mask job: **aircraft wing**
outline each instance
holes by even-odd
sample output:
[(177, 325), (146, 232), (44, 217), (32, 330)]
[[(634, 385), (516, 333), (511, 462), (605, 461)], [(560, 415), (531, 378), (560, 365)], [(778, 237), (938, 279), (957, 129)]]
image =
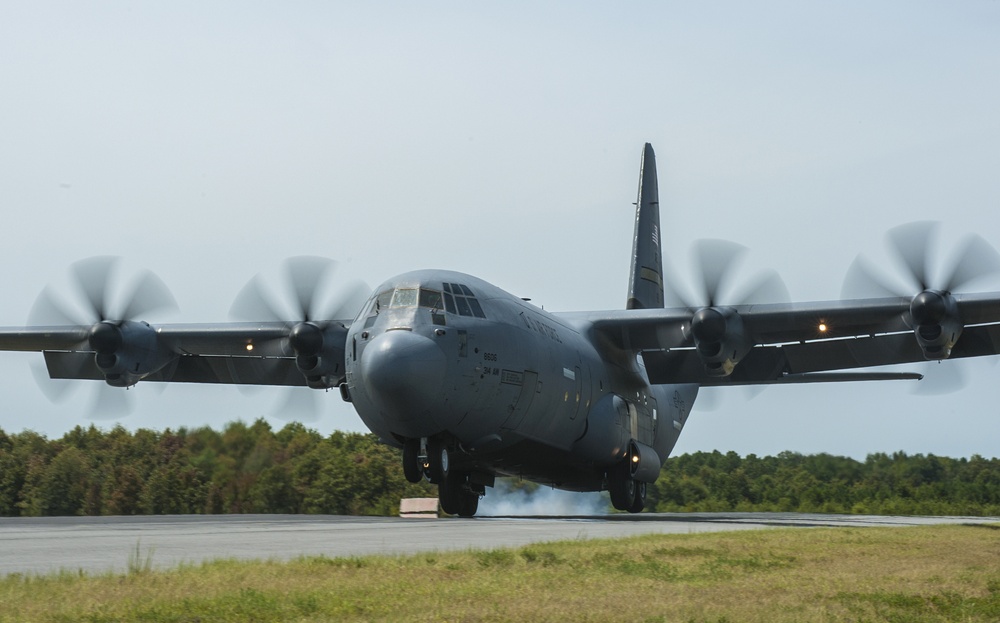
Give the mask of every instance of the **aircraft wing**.
[[(305, 378), (295, 365), (294, 354), (288, 347), (287, 340), (289, 325), (278, 322), (264, 323), (177, 324), (148, 327), (156, 337), (150, 351), (138, 355), (163, 357), (169, 362), (146, 376), (142, 380), (178, 382), (305, 386)], [(90, 327), (55, 327), (0, 328), (0, 351), (42, 351), (50, 377), (58, 379), (84, 379), (103, 380), (105, 376), (95, 363), (95, 351), (88, 340)]]
[[(651, 383), (697, 383), (701, 386), (917, 378), (921, 375), (904, 373), (842, 372), (856, 369), (917, 362), (940, 357), (925, 357), (925, 347), (916, 338), (920, 328), (911, 315), (911, 298), (884, 298), (849, 301), (757, 305), (720, 308), (729, 323), (720, 341), (721, 350), (741, 353), (729, 374), (711, 373), (692, 329), (694, 311), (685, 308), (628, 310), (586, 314), (581, 318), (599, 346), (612, 360), (624, 353), (641, 353)], [(947, 329), (949, 320), (958, 320), (959, 336), (950, 349), (949, 359), (1000, 354), (1000, 293), (946, 296), (955, 302), (954, 309), (937, 322)]]

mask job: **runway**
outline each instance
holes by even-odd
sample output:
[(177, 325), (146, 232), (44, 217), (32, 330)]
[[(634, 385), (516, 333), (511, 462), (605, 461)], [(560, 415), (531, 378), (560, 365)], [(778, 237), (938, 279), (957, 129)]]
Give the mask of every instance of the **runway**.
[(305, 515), (258, 515), (0, 518), (0, 575), (59, 571), (125, 572), (129, 558), (138, 548), (142, 556), (151, 556), (154, 569), (221, 558), (285, 560), (305, 555), (337, 557), (505, 547), (546, 541), (622, 537), (652, 533), (690, 533), (787, 527), (848, 526), (855, 527), (979, 523), (1000, 522), (1000, 517), (907, 517), (773, 513), (645, 514), (563, 517), (499, 517), (468, 519), (415, 519)]

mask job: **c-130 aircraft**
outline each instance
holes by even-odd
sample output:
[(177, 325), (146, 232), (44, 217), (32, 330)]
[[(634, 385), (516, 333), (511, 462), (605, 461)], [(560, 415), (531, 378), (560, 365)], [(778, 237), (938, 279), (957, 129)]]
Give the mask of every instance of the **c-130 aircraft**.
[[(682, 431), (700, 387), (922, 378), (910, 372), (851, 371), (883, 365), (997, 354), (1000, 337), (1000, 294), (958, 295), (953, 291), (1000, 265), (997, 254), (980, 238), (971, 238), (942, 284), (931, 288), (924, 256), (932, 228), (923, 222), (896, 229), (890, 239), (915, 284), (913, 293), (897, 293), (861, 262), (852, 267), (848, 279), (881, 296), (819, 303), (757, 302), (752, 294), (736, 305), (721, 305), (718, 290), (741, 247), (716, 241), (701, 246), (703, 297), (695, 303), (682, 301), (663, 274), (655, 155), (649, 143), (643, 148), (626, 310), (552, 314), (471, 275), (441, 270), (420, 270), (393, 277), (368, 295), (359, 312), (322, 314), (317, 310), (315, 285), (326, 268), (314, 258), (294, 258), (289, 264), (296, 319), (286, 320), (255, 281), (242, 291), (233, 309), (239, 316), (268, 316), (267, 321), (151, 325), (137, 318), (171, 301), (160, 282), (149, 273), (114, 312), (108, 300), (109, 258), (91, 258), (73, 266), (91, 316), (82, 322), (44, 290), (31, 317), (46, 325), (0, 329), (0, 350), (42, 351), (50, 378), (99, 380), (123, 389), (142, 381), (298, 386), (321, 390), (336, 388), (382, 442), (402, 449), (403, 472), (411, 483), (425, 478), (438, 485), (442, 511), (469, 518), (497, 476), (515, 476), (571, 491), (608, 491), (614, 508), (635, 513), (644, 509), (647, 485), (654, 482)], [(766, 279), (755, 292), (774, 294), (774, 281)], [(681, 302), (665, 309), (665, 294)]]

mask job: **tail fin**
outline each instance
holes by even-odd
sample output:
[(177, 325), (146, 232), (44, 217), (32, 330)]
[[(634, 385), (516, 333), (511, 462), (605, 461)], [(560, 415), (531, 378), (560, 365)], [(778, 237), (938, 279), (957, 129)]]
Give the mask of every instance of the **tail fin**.
[(662, 308), (664, 304), (664, 295), (662, 277), (663, 272), (660, 245), (660, 238), (658, 194), (655, 158), (652, 146), (647, 142), (644, 147), (640, 170), (639, 191), (636, 206), (636, 216), (628, 297), (626, 305), (626, 309)]

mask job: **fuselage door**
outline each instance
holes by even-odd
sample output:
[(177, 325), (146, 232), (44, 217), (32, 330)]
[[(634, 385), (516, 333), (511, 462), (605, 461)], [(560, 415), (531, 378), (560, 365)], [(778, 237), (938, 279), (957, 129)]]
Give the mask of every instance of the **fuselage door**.
[[(531, 405), (537, 390), (537, 382), (538, 376), (537, 372), (529, 371), (523, 371), (521, 382), (521, 390), (510, 414), (502, 426), (503, 429), (513, 430), (517, 429)], [(507, 371), (503, 371), (505, 375), (512, 374)]]

